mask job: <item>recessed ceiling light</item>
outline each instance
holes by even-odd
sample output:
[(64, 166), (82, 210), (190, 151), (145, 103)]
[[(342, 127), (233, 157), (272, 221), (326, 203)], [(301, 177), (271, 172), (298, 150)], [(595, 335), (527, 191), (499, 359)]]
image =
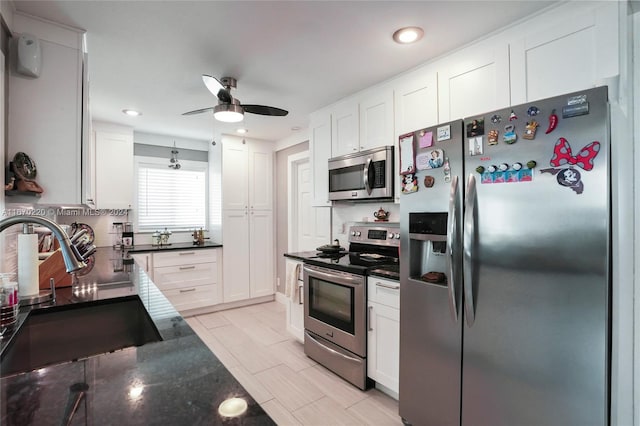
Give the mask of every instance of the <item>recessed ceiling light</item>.
[(130, 109), (123, 109), (122, 112), (127, 115), (132, 116), (138, 116), (142, 115), (142, 113), (138, 111)]
[(424, 34), (423, 28), (418, 27), (407, 27), (397, 30), (393, 35), (393, 39), (398, 43), (403, 44), (407, 44), (411, 43), (416, 42), (422, 38)]
[(248, 133), (248, 130), (245, 128), (239, 128), (235, 131), (240, 134), (244, 134)]
[(291, 128), (292, 131), (297, 131), (301, 130), (301, 127), (297, 126), (294, 126), (292, 127)]

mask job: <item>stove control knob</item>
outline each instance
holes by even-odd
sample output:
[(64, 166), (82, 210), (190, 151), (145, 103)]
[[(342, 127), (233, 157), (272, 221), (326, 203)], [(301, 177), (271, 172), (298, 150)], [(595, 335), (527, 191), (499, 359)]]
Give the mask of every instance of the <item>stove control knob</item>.
[(400, 239), (400, 234), (399, 233), (395, 233), (395, 239)]
[(392, 239), (394, 238), (394, 234), (390, 232), (388, 235), (388, 239)]
[(360, 231), (356, 231), (355, 236), (360, 237), (361, 236), (361, 232)]
[(356, 232), (355, 231), (351, 231), (350, 235), (352, 236), (356, 236)]

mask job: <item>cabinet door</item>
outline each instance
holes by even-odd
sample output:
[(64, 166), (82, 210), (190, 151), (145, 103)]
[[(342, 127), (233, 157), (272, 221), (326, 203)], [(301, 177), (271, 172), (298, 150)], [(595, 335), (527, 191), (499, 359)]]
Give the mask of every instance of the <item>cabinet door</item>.
[(223, 264), (223, 298), (225, 303), (246, 299), (250, 298), (250, 273), (249, 264), (250, 260), (249, 237), (249, 225), (248, 212), (244, 209), (240, 210), (227, 210), (223, 211), (223, 243), (224, 247)]
[(395, 145), (394, 132), (394, 108), (393, 89), (389, 87), (376, 90), (369, 96), (362, 100), (359, 105), (359, 111), (360, 117), (359, 124), (360, 128), (359, 137), (360, 140), (359, 145), (360, 150), (365, 150), (383, 146)]
[(331, 128), (332, 130), (331, 137), (332, 157), (348, 154), (359, 151), (359, 124), (358, 103), (354, 100), (348, 100), (336, 104), (332, 109), (332, 123)]
[(132, 205), (134, 176), (133, 169), (133, 133), (125, 134), (97, 131), (95, 135), (96, 148), (96, 158), (100, 160), (95, 163), (95, 178), (96, 190), (95, 203), (97, 209), (129, 209)]
[(223, 146), (222, 179), (223, 209), (247, 209), (249, 205), (248, 198), (248, 146), (244, 143), (233, 141), (224, 141)]
[(309, 145), (313, 184), (312, 190), (313, 192), (312, 205), (316, 207), (323, 207), (331, 205), (328, 195), (328, 161), (331, 156), (331, 114), (327, 112), (319, 112), (310, 116), (310, 125), (309, 129), (310, 135)]
[(399, 389), (399, 338), (400, 334), (399, 325), (399, 310), (375, 303), (368, 303), (369, 315), (367, 373), (369, 377), (397, 394)]
[(273, 254), (275, 250), (273, 234), (273, 215), (271, 211), (261, 211), (257, 210), (250, 212), (250, 226), (249, 230), (250, 240), (249, 262), (250, 268), (250, 295), (252, 298), (270, 295), (274, 294), (274, 261)]
[(273, 153), (269, 148), (253, 145), (249, 150), (249, 203), (250, 209), (269, 210), (273, 209)]
[[(82, 116), (81, 91), (81, 69), (82, 54), (78, 49), (65, 46), (40, 37), (44, 68), (39, 78), (26, 78), (11, 72), (9, 78), (7, 128), (7, 162), (12, 160), (17, 152), (26, 152), (37, 165), (37, 182), (45, 190), (38, 202), (42, 204), (81, 204), (81, 120)], [(20, 32), (19, 28), (12, 28)]]
[(411, 74), (404, 76), (401, 82), (394, 88), (395, 112), (395, 129), (396, 136), (394, 143), (399, 135), (417, 130), (434, 125), (438, 123), (438, 98), (437, 75), (435, 71), (421, 70), (417, 70)]
[(445, 60), (444, 70), (438, 74), (439, 98), (439, 116), (441, 122), (464, 118), (510, 105), (509, 64), (509, 48), (507, 42), (497, 45), (493, 42), (466, 49), (453, 55)]
[(605, 2), (602, 6), (583, 11), (568, 19), (564, 16), (558, 16), (544, 22), (544, 27), (540, 25), (528, 26), (533, 30), (522, 38), (512, 42), (510, 61), (513, 103), (517, 104), (593, 87), (606, 78), (619, 74), (618, 63), (618, 40), (617, 7), (615, 2), (611, 3)]

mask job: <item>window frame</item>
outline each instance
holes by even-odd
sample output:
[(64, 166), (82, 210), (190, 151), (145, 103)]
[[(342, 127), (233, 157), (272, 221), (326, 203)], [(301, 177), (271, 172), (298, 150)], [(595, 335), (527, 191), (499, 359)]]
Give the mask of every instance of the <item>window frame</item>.
[[(139, 189), (140, 169), (146, 165), (157, 166), (158, 169), (165, 167), (169, 170), (169, 159), (156, 157), (142, 156), (134, 156), (134, 200), (135, 206), (134, 213), (134, 232), (142, 234), (149, 234), (155, 232), (156, 229), (140, 229), (139, 218), (140, 211), (139, 194)], [(204, 201), (205, 216), (204, 220), (205, 224), (203, 229), (207, 232), (210, 225), (210, 197), (209, 193), (210, 187), (210, 167), (209, 162), (186, 160), (178, 159), (182, 169), (174, 170), (179, 173), (181, 171), (191, 171), (204, 172), (205, 183), (204, 194), (202, 194)], [(193, 228), (174, 228), (166, 227), (169, 231), (178, 233), (182, 232), (189, 233), (193, 231)]]

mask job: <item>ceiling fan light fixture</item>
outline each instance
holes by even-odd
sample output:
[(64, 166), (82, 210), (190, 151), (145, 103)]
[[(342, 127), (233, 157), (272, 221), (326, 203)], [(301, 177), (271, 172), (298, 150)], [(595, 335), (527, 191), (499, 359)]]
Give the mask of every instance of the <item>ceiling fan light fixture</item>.
[(239, 122), (243, 120), (243, 116), (244, 112), (240, 105), (232, 104), (220, 104), (214, 107), (214, 117), (219, 121), (231, 123)]
[(419, 27), (404, 27), (394, 32), (393, 37), (394, 41), (400, 44), (408, 44), (413, 43), (419, 41), (423, 37), (424, 33), (423, 29)]

